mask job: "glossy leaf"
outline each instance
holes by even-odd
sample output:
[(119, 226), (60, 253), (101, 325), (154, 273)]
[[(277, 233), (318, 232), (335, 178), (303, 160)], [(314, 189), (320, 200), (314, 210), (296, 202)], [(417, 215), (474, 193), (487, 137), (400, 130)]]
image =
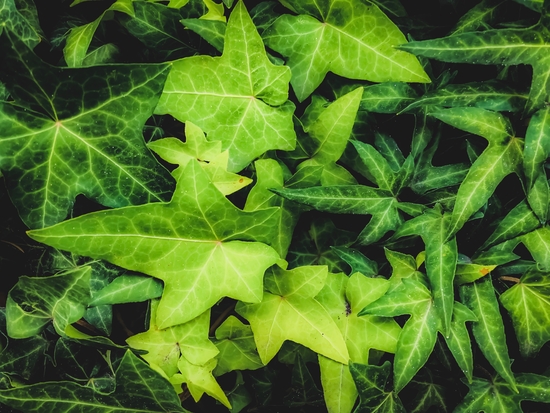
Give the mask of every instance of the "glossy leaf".
[[(296, 136), (293, 128), (292, 117), (294, 106), (288, 99), (288, 83), (290, 79), (290, 70), (286, 67), (277, 67), (269, 62), (262, 41), (253, 24), (242, 2), (238, 2), (229, 19), (225, 38), (224, 51), (221, 57), (195, 56), (178, 60), (174, 62), (155, 112), (159, 114), (170, 114), (183, 122), (190, 120), (206, 132), (209, 141), (222, 141), (222, 150), (229, 150), (229, 170), (233, 172), (240, 171), (258, 156), (271, 149), (290, 150), (294, 148)], [(244, 70), (242, 63), (247, 62)]]
[(492, 29), (490, 25), (495, 18), (499, 7), (505, 2), (501, 0), (483, 0), (462, 16), (452, 32), (455, 35), (463, 33), (476, 31), (484, 29)]
[(531, 113), (541, 108), (548, 99), (550, 91), (550, 83), (548, 83), (548, 63), (546, 59), (549, 37), (548, 19), (545, 10), (538, 24), (527, 28), (517, 28), (486, 30), (479, 32), (465, 33), (437, 39), (414, 42), (399, 46), (400, 49), (419, 55), (448, 62), (480, 64), (500, 64), (509, 65), (528, 64), (533, 67), (533, 77), (526, 112)]
[(164, 293), (158, 308), (157, 324), (162, 328), (186, 322), (203, 313), (222, 297), (227, 296), (246, 301), (259, 302), (262, 296), (262, 279), (265, 269), (278, 260), (278, 254), (267, 244), (273, 235), (264, 228), (275, 228), (276, 208), (252, 212), (242, 212), (226, 199), (212, 184), (198, 162), (190, 162), (184, 171), (171, 202), (151, 204), (93, 213), (41, 230), (28, 232), (30, 236), (46, 244), (96, 258), (100, 258), (129, 269), (146, 273), (164, 281)]
[(110, 304), (115, 304), (131, 302), (138, 302), (160, 297), (162, 295), (163, 287), (161, 283), (153, 278), (136, 275), (121, 275), (108, 285), (92, 295), (89, 305), (94, 306)]
[(468, 382), (471, 383), (473, 375), (473, 354), (470, 335), (466, 326), (466, 322), (477, 321), (477, 318), (472, 311), (462, 304), (458, 302), (455, 302), (453, 308), (453, 316), (450, 327), (449, 337), (445, 337), (445, 341), (458, 365), (466, 377)]
[(391, 114), (400, 112), (407, 107), (412, 105), (418, 98), (417, 94), (413, 88), (408, 84), (403, 82), (386, 82), (365, 87), (360, 105), (361, 110), (378, 113), (389, 113)]
[(40, 42), (40, 35), (32, 21), (19, 10), (15, 0), (2, 0), (0, 3), (0, 19), (3, 23), (3, 30), (8, 30), (16, 34), (20, 38), (21, 38), (26, 45), (32, 49)]
[(65, 330), (67, 326), (79, 320), (84, 314), (86, 305), (90, 299), (90, 267), (82, 267), (49, 277), (20, 277), (15, 287), (10, 290), (6, 305), (7, 332), (11, 338), (27, 338), (38, 334), (52, 320), (56, 331), (60, 336), (65, 336)]
[[(340, 3), (333, 0), (319, 5), (314, 1), (299, 1), (291, 0), (284, 3), (299, 15), (282, 15), (263, 35), (266, 45), (286, 57), (292, 72), (291, 83), (299, 101), (305, 100), (319, 85), (329, 71), (344, 77), (380, 82), (392, 81), (415, 82), (429, 82), (429, 79), (416, 59), (412, 56), (398, 51), (393, 47), (407, 42), (405, 37), (384, 13), (375, 4), (369, 5), (356, 0), (351, 0)], [(370, 30), (365, 32), (364, 28), (369, 26)]]
[(481, 351), (485, 357), (502, 378), (503, 377), (513, 390), (517, 392), (514, 376), (511, 370), (511, 361), (509, 356), (503, 322), (500, 314), (499, 307), (492, 284), (491, 277), (485, 277), (476, 282), (462, 285), (459, 290), (462, 302), (471, 310), (477, 319), (472, 325), (472, 331)]
[(213, 372), (216, 376), (222, 375), (228, 372), (236, 370), (255, 370), (264, 366), (257, 352), (253, 334), (250, 325), (245, 325), (237, 318), (233, 316), (229, 316), (216, 330), (214, 343), (217, 347), (219, 351), (217, 366)]
[(172, 188), (172, 180), (167, 172), (146, 149), (141, 132), (144, 122), (151, 116), (169, 69), (166, 64), (152, 65), (130, 65), (106, 66), (82, 69), (65, 69), (53, 67), (44, 63), (17, 39), (5, 32), (0, 38), (0, 52), (7, 63), (0, 71), (0, 79), (6, 83), (15, 102), (0, 102), (0, 164), (12, 199), (25, 223), (33, 229), (55, 224), (64, 219), (71, 210), (76, 196), (82, 194), (106, 206), (117, 207), (167, 199)]
[(350, 363), (350, 370), (357, 387), (360, 398), (360, 403), (354, 413), (364, 413), (376, 411), (391, 413), (405, 413), (405, 409), (396, 392), (390, 390), (390, 386), (388, 385), (391, 368), (390, 362), (386, 361), (382, 366), (368, 365), (357, 363)]
[(287, 271), (274, 266), (266, 273), (265, 286), (266, 290), (260, 304), (246, 304), (242, 302), (237, 303), (236, 311), (250, 322), (260, 357), (263, 363), (267, 364), (276, 354), (285, 340), (291, 340), (307, 347), (318, 353), (341, 363), (347, 364), (349, 355), (346, 345), (339, 329), (323, 306), (314, 298), (322, 288), (327, 276), (327, 268), (323, 266), (312, 266), (308, 267), (299, 267), (293, 270)]
[(472, 383), (468, 385), (469, 391), (467, 395), (454, 411), (460, 413), (483, 411), (487, 413), (498, 413), (508, 411), (522, 411), (521, 402), (525, 400), (546, 403), (550, 403), (550, 395), (548, 389), (550, 383), (550, 379), (546, 376), (528, 373), (522, 373), (515, 376), (516, 387), (512, 386), (506, 381), (499, 377), (489, 381), (485, 379), (475, 378)]
[(541, 270), (546, 270), (550, 269), (550, 229), (545, 226), (527, 233), (521, 237), (521, 241), (529, 251)]
[(536, 355), (544, 344), (550, 340), (550, 326), (548, 322), (550, 315), (550, 279), (547, 273), (539, 271), (535, 269), (531, 269), (521, 276), (519, 282), (503, 293), (499, 298), (501, 303), (507, 310), (511, 316), (522, 356), (527, 357), (532, 357)]
[(150, 368), (141, 360), (130, 351), (127, 351), (115, 373), (115, 378), (117, 385), (114, 392), (107, 394), (95, 391), (91, 388), (67, 381), (53, 382), (43, 382), (35, 384), (15, 387), (0, 390), (0, 402), (14, 408), (27, 412), (54, 413), (61, 413), (81, 411), (85, 400), (87, 412), (94, 413), (120, 413), (130, 411), (137, 413), (148, 413), (187, 412), (181, 406), (179, 400), (170, 383)]

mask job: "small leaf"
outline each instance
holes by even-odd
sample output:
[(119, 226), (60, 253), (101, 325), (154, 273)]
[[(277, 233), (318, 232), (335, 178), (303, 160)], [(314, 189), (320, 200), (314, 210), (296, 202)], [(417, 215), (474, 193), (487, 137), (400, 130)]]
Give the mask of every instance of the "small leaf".
[(153, 278), (136, 275), (121, 275), (107, 286), (92, 295), (92, 299), (89, 303), (90, 306), (96, 306), (110, 304), (115, 304), (146, 301), (153, 298), (157, 298), (162, 295), (163, 287), (161, 283)]

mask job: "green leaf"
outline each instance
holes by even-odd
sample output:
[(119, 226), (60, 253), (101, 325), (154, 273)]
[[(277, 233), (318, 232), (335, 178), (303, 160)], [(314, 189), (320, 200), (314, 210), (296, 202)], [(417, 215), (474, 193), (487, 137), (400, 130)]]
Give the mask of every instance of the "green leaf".
[(136, 275), (122, 275), (114, 279), (110, 284), (93, 294), (91, 299), (88, 305), (93, 306), (145, 301), (153, 298), (157, 298), (162, 295), (163, 287), (161, 283), (153, 278)]
[(550, 154), (550, 110), (546, 108), (536, 112), (531, 119), (526, 132), (523, 162), (523, 167), (525, 174), (528, 193), (534, 185), (537, 179), (542, 176), (546, 182), (546, 176), (543, 164)]
[(522, 110), (527, 101), (527, 95), (500, 81), (496, 80), (487, 80), (489, 81), (461, 84), (450, 84), (444, 87), (433, 90), (416, 99), (400, 111), (405, 112), (415, 109), (422, 108), (428, 109), (433, 106), (438, 107), (475, 107), (495, 111), (508, 111), (517, 112)]
[(517, 171), (522, 158), (522, 140), (513, 137), (508, 119), (497, 113), (477, 108), (452, 108), (431, 113), (436, 117), (443, 121), (468, 132), (477, 134), (489, 140), (489, 145), (475, 161), (471, 167), (459, 188), (454, 206), (451, 226), (449, 231), (451, 235), (456, 233), (472, 215), (482, 207), (493, 193), (499, 183), (509, 174)]
[(250, 212), (244, 212), (237, 208), (220, 193), (210, 181), (198, 162), (190, 162), (183, 172), (171, 203), (156, 203), (88, 214), (46, 229), (28, 232), (32, 238), (60, 249), (70, 250), (79, 254), (103, 259), (126, 268), (151, 275), (164, 281), (164, 293), (158, 308), (157, 323), (161, 329), (186, 322), (201, 314), (225, 296), (252, 302), (259, 302), (262, 297), (262, 279), (264, 271), (278, 260), (278, 255), (268, 244), (276, 227), (276, 208)]
[(10, 291), (7, 299), (6, 308), (7, 331), (9, 336), (13, 338), (27, 338), (39, 334), (52, 319), (57, 334), (65, 337), (65, 330), (67, 326), (77, 321), (84, 315), (86, 306), (90, 298), (90, 278), (91, 268), (86, 266), (47, 277), (30, 277), (24, 276), (20, 277), (18, 282)]
[(368, 365), (357, 363), (350, 363), (350, 370), (357, 387), (361, 401), (354, 413), (365, 413), (377, 411), (391, 413), (405, 413), (405, 410), (396, 392), (389, 390), (388, 382), (391, 368), (390, 362), (386, 361), (382, 366)]
[(349, 356), (344, 340), (337, 326), (322, 305), (314, 298), (322, 288), (327, 276), (327, 266), (301, 267), (288, 271), (273, 266), (266, 274), (265, 285), (266, 290), (262, 300), (259, 304), (248, 304), (241, 302), (237, 303), (236, 311), (250, 322), (260, 357), (263, 363), (267, 364), (275, 355), (285, 340), (290, 340), (303, 345), (318, 353), (341, 363), (347, 364)]
[(391, 114), (403, 111), (406, 107), (410, 106), (418, 99), (418, 95), (412, 87), (406, 83), (402, 82), (386, 82), (364, 87), (364, 90), (360, 105), (361, 110), (378, 113), (387, 113)]
[(11, 198), (24, 222), (33, 229), (52, 225), (64, 219), (71, 210), (76, 196), (82, 194), (106, 206), (117, 207), (167, 199), (172, 188), (172, 179), (166, 170), (159, 164), (145, 147), (141, 131), (145, 122), (151, 115), (168, 72), (168, 65), (115, 65), (81, 69), (65, 69), (53, 67), (42, 62), (20, 41), (5, 32), (0, 38), (0, 51), (6, 63), (0, 72), (0, 79), (6, 83), (14, 102), (0, 102), (0, 163)]
[(484, 0), (479, 3), (470, 9), (467, 13), (462, 16), (451, 33), (455, 35), (474, 31), (492, 29), (490, 25), (497, 15), (497, 11), (504, 1), (500, 0)]
[(373, 277), (378, 275), (378, 266), (376, 261), (370, 259), (364, 255), (358, 250), (346, 247), (330, 247), (334, 252), (351, 267), (351, 272), (348, 274), (351, 275), (358, 272), (368, 277)]
[(521, 241), (529, 251), (541, 270), (546, 270), (550, 269), (550, 228), (545, 226), (534, 230), (521, 236)]
[[(263, 37), (268, 47), (288, 58), (287, 63), (292, 71), (291, 83), (299, 101), (305, 100), (320, 84), (329, 71), (347, 78), (367, 80), (375, 82), (426, 82), (430, 81), (417, 60), (412, 56), (396, 50), (394, 46), (406, 43), (406, 38), (384, 13), (375, 4), (366, 4), (357, 0), (351, 0), (340, 3), (334, 0), (319, 5), (314, 1), (288, 1), (284, 3), (299, 15), (284, 15), (280, 16), (271, 27), (264, 32)], [(363, 29), (369, 27), (368, 32)]]
[(472, 325), (472, 331), (481, 351), (485, 357), (501, 377), (505, 379), (512, 389), (517, 392), (514, 376), (511, 370), (511, 362), (509, 356), (503, 322), (500, 313), (498, 304), (490, 277), (485, 277), (478, 281), (460, 286), (459, 291), (462, 302), (473, 312), (477, 319)]
[(454, 281), (455, 285), (460, 285), (468, 283), (473, 282), (487, 275), (495, 269), (498, 265), (486, 265), (471, 263), (463, 263), (465, 264), (458, 263), (456, 267), (455, 277)]
[(546, 403), (550, 403), (550, 395), (549, 390), (550, 378), (540, 375), (529, 373), (522, 373), (515, 376), (516, 386), (512, 386), (501, 378), (497, 377), (490, 381), (483, 379), (475, 378), (471, 384), (468, 384), (469, 392), (463, 400), (453, 411), (457, 413), (476, 412), (482, 411), (488, 413), (496, 413), (522, 411), (521, 402), (525, 400)]
[(450, 327), (450, 332), (449, 337), (445, 337), (445, 340), (458, 365), (467, 378), (469, 384), (472, 382), (473, 368), (473, 355), (470, 335), (466, 326), (466, 322), (473, 321), (477, 321), (477, 319), (473, 312), (461, 303), (455, 301), (453, 308), (453, 316)]
[(272, 65), (268, 59), (262, 42), (241, 0), (235, 7), (230, 17), (225, 37), (224, 51), (221, 57), (195, 56), (178, 60), (171, 64), (172, 68), (167, 80), (160, 100), (155, 110), (156, 114), (170, 114), (183, 122), (192, 121), (207, 133), (209, 141), (222, 141), (222, 150), (229, 150), (229, 171), (239, 172), (258, 156), (270, 149), (293, 150), (296, 138), (292, 121), (294, 106), (288, 99), (288, 84), (291, 74), (289, 68)]
[(0, 390), (0, 402), (11, 407), (27, 412), (44, 413), (64, 413), (80, 411), (84, 408), (91, 413), (121, 413), (131, 411), (137, 413), (147, 413), (188, 412), (181, 407), (180, 402), (170, 383), (150, 368), (141, 360), (130, 351), (127, 351), (115, 372), (115, 378), (117, 385), (114, 392), (109, 394), (98, 392), (89, 387), (66, 381), (50, 382), (44, 382)]
[(0, 36), (3, 29), (14, 33), (31, 49), (35, 47), (40, 41), (40, 32), (38, 32), (39, 26), (33, 22), (29, 15), (25, 15), (21, 10), (18, 10), (15, 0), (2, 0), (0, 3), (0, 22), (2, 22), (2, 29), (0, 29)]
[(229, 316), (216, 330), (214, 343), (219, 350), (218, 363), (214, 371), (214, 375), (219, 376), (231, 371), (238, 370), (255, 370), (264, 366), (259, 357), (254, 340), (254, 336), (251, 327), (242, 323), (239, 319), (233, 316)]
[(536, 355), (544, 344), (550, 340), (550, 327), (548, 323), (550, 316), (550, 278), (548, 273), (532, 268), (522, 275), (518, 283), (503, 293), (499, 298), (501, 303), (507, 310), (511, 316), (516, 334), (520, 347), (520, 351), (523, 357), (532, 357)]
[(418, 55), (453, 63), (494, 64), (514, 65), (525, 64), (531, 65), (533, 69), (533, 77), (526, 112), (530, 114), (536, 110), (542, 108), (550, 93), (550, 84), (548, 80), (548, 71), (547, 52), (549, 35), (548, 18), (544, 12), (538, 24), (527, 28), (518, 28), (487, 30), (479, 32), (465, 33), (442, 38), (415, 42), (399, 46), (399, 49)]
[(408, 278), (402, 278), (401, 284), (376, 301), (368, 305), (360, 311), (359, 315), (371, 314), (385, 317), (389, 317), (406, 314), (411, 314), (400, 333), (394, 360), (394, 388), (397, 393), (408, 383), (426, 362), (436, 343), (438, 326), (438, 317), (434, 309), (433, 300), (430, 292), (421, 282)]
[[(373, 316), (357, 316), (358, 312), (368, 304), (380, 298), (388, 290), (389, 282), (382, 278), (370, 278), (358, 273), (352, 274), (349, 278), (342, 273), (336, 274), (329, 273), (326, 284), (316, 298), (327, 310), (341, 331), (348, 349), (351, 362), (367, 364), (369, 360), (369, 353), (371, 348), (392, 353), (396, 351), (397, 342), (401, 329), (395, 321), (389, 318)], [(330, 359), (320, 356), (319, 360), (325, 401), (330, 411), (350, 412), (357, 397), (357, 391), (348, 367)]]
[(210, 315), (208, 310), (189, 322), (162, 329), (156, 324), (158, 305), (158, 300), (153, 300), (151, 306), (149, 327), (147, 331), (129, 337), (126, 341), (132, 348), (149, 351), (142, 356), (150, 365), (159, 366), (169, 378), (178, 372), (178, 362), (181, 356), (193, 364), (203, 365), (213, 358), (218, 354), (218, 350), (208, 338)]
[(285, 395), (284, 402), (285, 405), (291, 407), (300, 407), (313, 405), (322, 406), (322, 393), (318, 388), (316, 382), (302, 357), (298, 355), (292, 371), (291, 386), (290, 391)]

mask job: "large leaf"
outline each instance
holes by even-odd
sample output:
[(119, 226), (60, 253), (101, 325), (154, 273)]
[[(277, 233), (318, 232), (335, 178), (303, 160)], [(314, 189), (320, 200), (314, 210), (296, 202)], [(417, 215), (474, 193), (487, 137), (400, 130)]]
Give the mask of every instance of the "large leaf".
[(271, 149), (290, 150), (294, 148), (296, 136), (293, 128), (292, 117), (294, 106), (288, 99), (288, 84), (291, 73), (287, 67), (275, 66), (269, 62), (262, 41), (253, 24), (242, 2), (238, 2), (230, 17), (225, 37), (224, 51), (221, 57), (195, 56), (178, 60), (171, 64), (172, 68), (158, 105), (154, 111), (159, 114), (170, 114), (183, 122), (192, 121), (207, 133), (209, 141), (222, 141), (222, 149), (229, 151), (229, 170), (235, 172), (240, 171), (258, 156)]
[[(389, 282), (381, 278), (369, 278), (359, 273), (352, 274), (349, 278), (342, 273), (336, 274), (329, 273), (326, 284), (316, 298), (329, 312), (341, 331), (347, 346), (351, 362), (369, 364), (369, 353), (371, 348), (392, 353), (396, 350), (398, 336), (401, 330), (397, 323), (391, 318), (372, 316), (356, 316), (360, 310), (383, 295), (389, 287)], [(357, 392), (353, 378), (347, 366), (319, 355), (320, 369), (325, 401), (330, 412), (350, 413), (357, 397)]]
[(419, 55), (448, 62), (483, 64), (498, 64), (511, 65), (528, 64), (533, 67), (533, 77), (526, 111), (530, 113), (543, 107), (544, 102), (548, 100), (550, 93), (548, 50), (550, 39), (548, 8), (548, 2), (542, 12), (542, 16), (538, 24), (527, 28), (515, 28), (488, 30), (477, 32), (465, 33), (437, 39), (413, 42), (399, 46), (400, 49)]
[(500, 296), (500, 300), (502, 304), (508, 311), (512, 319), (517, 338), (519, 342), (521, 354), (525, 357), (530, 357), (535, 356), (543, 345), (550, 340), (550, 326), (548, 322), (550, 318), (550, 281), (548, 273), (539, 271), (533, 268), (525, 273), (516, 284)]
[(183, 172), (171, 202), (151, 204), (93, 213), (42, 230), (30, 231), (29, 235), (39, 241), (58, 248), (97, 258), (101, 258), (126, 268), (146, 273), (165, 281), (164, 293), (158, 308), (157, 323), (161, 329), (186, 322), (201, 314), (224, 296), (251, 302), (259, 302), (262, 297), (262, 279), (265, 269), (277, 261), (279, 255), (268, 245), (275, 229), (277, 208), (244, 213), (224, 197), (208, 179), (207, 175), (197, 161), (189, 162)]
[(265, 286), (266, 290), (260, 304), (248, 304), (241, 302), (237, 303), (236, 311), (250, 322), (260, 357), (263, 363), (267, 364), (276, 354), (285, 340), (290, 340), (303, 345), (322, 355), (344, 364), (348, 362), (349, 354), (341, 332), (324, 307), (314, 298), (322, 288), (327, 276), (327, 266), (301, 267), (288, 271), (273, 266), (266, 274)]
[(70, 211), (78, 194), (82, 194), (106, 206), (116, 207), (153, 201), (167, 200), (172, 186), (172, 180), (168, 173), (154, 158), (146, 148), (141, 132), (145, 121), (151, 116), (169, 69), (166, 64), (152, 65), (126, 65), (106, 66), (82, 69), (65, 69), (53, 67), (43, 62), (12, 34), (5, 32), (0, 38), (0, 51), (5, 63), (0, 70), (0, 80), (5, 81), (15, 102), (0, 102), (0, 168), (3, 172), (11, 199), (17, 207), (24, 222), (31, 228), (38, 228), (54, 224), (64, 219)]
[(20, 277), (15, 287), (10, 290), (6, 305), (7, 332), (10, 337), (17, 338), (27, 338), (38, 334), (52, 320), (56, 331), (60, 336), (65, 336), (65, 331), (68, 325), (77, 321), (84, 315), (86, 306), (90, 298), (90, 276), (91, 268), (87, 266), (64, 272), (50, 277)]
[(169, 382), (154, 371), (130, 351), (127, 351), (115, 372), (115, 377), (117, 385), (114, 392), (108, 394), (68, 381), (46, 382), (23, 386), (18, 385), (14, 387), (0, 390), (0, 402), (11, 407), (25, 412), (46, 413), (74, 413), (84, 411), (92, 413), (126, 413), (130, 411), (137, 413), (151, 413), (188, 412), (181, 407), (180, 401)]
[(397, 81), (410, 82), (426, 82), (430, 81), (417, 60), (412, 56), (396, 50), (394, 46), (406, 43), (405, 37), (387, 16), (374, 4), (367, 4), (357, 0), (351, 0), (340, 2), (333, 0), (319, 4), (312, 0), (305, 1), (289, 0), (283, 2), (299, 16), (283, 15), (263, 34), (266, 45), (288, 58), (287, 62), (292, 70), (291, 83), (299, 101), (306, 99), (319, 85), (329, 71), (348, 78), (368, 80), (375, 82)]

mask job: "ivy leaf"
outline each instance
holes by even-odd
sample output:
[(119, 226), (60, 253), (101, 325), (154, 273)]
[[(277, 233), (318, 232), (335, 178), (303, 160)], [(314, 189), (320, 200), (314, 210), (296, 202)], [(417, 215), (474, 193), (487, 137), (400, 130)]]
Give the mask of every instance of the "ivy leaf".
[(486, 413), (498, 413), (506, 411), (522, 411), (521, 401), (525, 400), (546, 403), (550, 403), (550, 378), (540, 375), (528, 373), (523, 373), (515, 376), (516, 386), (511, 386), (509, 382), (497, 377), (490, 381), (483, 379), (475, 378), (472, 383), (468, 385), (469, 391), (461, 403), (455, 408), (454, 412), (458, 413), (475, 412), (483, 411)]
[(27, 338), (38, 334), (52, 319), (56, 332), (61, 336), (66, 336), (65, 330), (67, 326), (77, 321), (84, 315), (87, 303), (90, 298), (90, 278), (91, 268), (86, 266), (47, 277), (31, 277), (23, 276), (19, 278), (18, 282), (9, 292), (6, 304), (7, 331), (9, 336), (13, 338)]
[(509, 174), (513, 172), (518, 172), (518, 167), (522, 159), (523, 143), (521, 139), (513, 137), (509, 120), (497, 113), (478, 108), (451, 108), (430, 113), (444, 122), (461, 129), (481, 136), (488, 140), (488, 146), (472, 165), (457, 192), (449, 234), (454, 235), (474, 213), (482, 207), (493, 193), (499, 183)]
[(288, 100), (288, 84), (291, 74), (288, 68), (271, 64), (268, 59), (262, 41), (241, 0), (235, 7), (230, 16), (225, 37), (224, 51), (221, 57), (195, 56), (181, 59), (174, 62), (155, 112), (159, 114), (170, 114), (183, 122), (190, 120), (206, 132), (210, 141), (222, 141), (222, 150), (229, 150), (229, 170), (233, 172), (240, 171), (258, 156), (271, 149), (294, 150), (296, 137), (292, 120), (294, 105)]
[(184, 357), (189, 361), (195, 364), (201, 365), (206, 363), (218, 354), (218, 350), (208, 338), (208, 333), (210, 318), (209, 310), (190, 321), (164, 329), (160, 329), (155, 320), (159, 301), (154, 299), (151, 303), (149, 330), (132, 336), (125, 340), (132, 348), (149, 351), (141, 356), (151, 365), (155, 365), (162, 369), (169, 379), (178, 372), (177, 364), (180, 357)]
[(93, 294), (91, 299), (88, 305), (93, 306), (118, 304), (122, 303), (139, 302), (161, 297), (163, 289), (162, 283), (155, 279), (150, 277), (146, 277), (139, 275), (121, 275), (106, 286)]
[[(352, 274), (349, 278), (342, 273), (336, 274), (329, 273), (325, 285), (316, 298), (328, 311), (339, 328), (349, 350), (350, 362), (368, 364), (369, 360), (369, 352), (371, 348), (382, 351), (394, 353), (396, 349), (398, 337), (401, 330), (396, 321), (390, 318), (371, 316), (357, 317), (358, 312), (367, 305), (384, 295), (389, 287), (389, 282), (382, 278), (370, 278), (358, 273)], [(347, 366), (325, 357), (319, 356), (320, 369), (325, 401), (330, 411), (339, 412), (350, 412), (357, 397), (357, 392), (353, 378)]]
[(216, 329), (214, 343), (219, 350), (218, 363), (214, 371), (214, 375), (219, 376), (231, 371), (238, 370), (255, 370), (264, 366), (259, 357), (254, 340), (254, 336), (250, 325), (244, 325), (237, 317), (230, 316)]
[(180, 179), (182, 173), (189, 161), (197, 159), (206, 172), (217, 189), (225, 195), (231, 194), (251, 183), (252, 179), (239, 175), (227, 171), (229, 156), (229, 152), (221, 150), (221, 142), (217, 141), (213, 142), (208, 142), (203, 132), (199, 127), (188, 121), (185, 125), (185, 143), (175, 138), (166, 138), (153, 141), (148, 144), (148, 147), (168, 162), (179, 165), (171, 174), (177, 179)]
[(536, 262), (540, 270), (546, 271), (550, 269), (550, 228), (544, 226), (527, 233), (521, 236), (521, 241), (529, 251)]
[(413, 42), (399, 46), (399, 49), (418, 55), (443, 61), (457, 63), (518, 65), (523, 64), (531, 65), (533, 69), (533, 75), (529, 97), (525, 111), (529, 114), (543, 107), (550, 94), (550, 84), (548, 80), (548, 68), (547, 53), (550, 22), (548, 12), (548, 2), (542, 9), (542, 15), (540, 20), (536, 25), (526, 28), (495, 29), (478, 32), (465, 33), (437, 39)]
[(547, 321), (550, 316), (550, 278), (548, 273), (532, 268), (522, 275), (518, 283), (506, 291), (499, 297), (500, 301), (510, 314), (520, 347), (520, 351), (523, 357), (531, 357), (536, 355), (544, 344), (550, 340), (550, 328)]
[(389, 317), (406, 314), (411, 314), (400, 334), (394, 361), (394, 388), (397, 394), (408, 383), (425, 363), (432, 352), (436, 343), (438, 326), (438, 316), (435, 310), (431, 293), (421, 282), (410, 278), (402, 278), (401, 284), (376, 301), (368, 305), (360, 311), (359, 315), (371, 314), (380, 316)]
[(130, 351), (127, 351), (115, 372), (115, 380), (117, 385), (113, 393), (106, 394), (84, 386), (68, 381), (46, 382), (9, 388), (0, 390), (0, 402), (13, 408), (30, 413), (49, 412), (69, 413), (81, 409), (83, 401), (86, 401), (87, 411), (91, 413), (120, 413), (130, 411), (137, 413), (151, 413), (188, 412), (181, 407), (180, 401), (169, 382), (157, 373)]
[(145, 147), (141, 131), (145, 122), (151, 115), (159, 96), (169, 68), (166, 64), (152, 65), (116, 65), (79, 69), (56, 68), (45, 64), (20, 41), (5, 31), (0, 38), (0, 51), (6, 63), (0, 71), (0, 79), (7, 84), (14, 102), (0, 102), (0, 163), (11, 198), (24, 222), (33, 229), (52, 225), (66, 218), (78, 194), (82, 194), (106, 206), (117, 207), (153, 201), (167, 200), (171, 191), (173, 179)]
[(318, 353), (341, 363), (347, 364), (349, 357), (348, 351), (339, 329), (323, 306), (314, 298), (322, 288), (327, 276), (327, 266), (308, 266), (287, 271), (277, 267), (273, 267), (266, 273), (265, 282), (265, 291), (262, 301), (258, 304), (248, 304), (241, 302), (237, 303), (236, 311), (250, 322), (260, 357), (263, 363), (267, 364), (276, 354), (285, 340), (290, 340), (303, 345)]
[(504, 326), (492, 282), (491, 277), (485, 277), (476, 282), (462, 285), (459, 290), (462, 302), (473, 312), (477, 319), (472, 325), (472, 331), (481, 351), (489, 362), (501, 377), (503, 377), (513, 390), (517, 392), (514, 376), (511, 370), (511, 362), (506, 342)]
[[(2, 28), (16, 34), (29, 48), (33, 49), (40, 41), (40, 34), (37, 30), (39, 26), (34, 25), (32, 21), (26, 16), (18, 10), (15, 0), (2, 0), (0, 3), (0, 20), (2, 23)], [(0, 36), (2, 31), (0, 30)]]
[(251, 302), (260, 302), (262, 297), (262, 279), (265, 269), (275, 263), (279, 258), (277, 253), (267, 245), (274, 234), (265, 228), (276, 228), (276, 208), (247, 212), (238, 209), (217, 190), (197, 161), (190, 162), (183, 172), (171, 203), (158, 203), (98, 212), (79, 217), (42, 230), (30, 231), (29, 236), (43, 243), (83, 255), (104, 259), (122, 267), (154, 276), (164, 281), (164, 292), (160, 302), (156, 321), (159, 328), (165, 328), (188, 321), (201, 314), (225, 296)]
[(389, 18), (375, 4), (366, 4), (357, 0), (349, 0), (341, 3), (334, 0), (320, 4), (314, 1), (301, 1), (291, 0), (283, 3), (299, 16), (283, 15), (277, 19), (273, 25), (264, 32), (263, 37), (268, 47), (288, 58), (287, 63), (292, 71), (291, 83), (299, 101), (305, 100), (320, 84), (329, 71), (344, 77), (379, 82), (393, 81), (412, 82), (430, 82), (428, 77), (417, 60), (412, 56), (400, 52), (393, 47), (407, 42), (405, 37)]
[(382, 366), (368, 365), (357, 363), (350, 363), (350, 371), (356, 383), (360, 398), (360, 403), (354, 413), (365, 413), (377, 411), (391, 413), (405, 413), (405, 409), (401, 401), (397, 395), (397, 392), (388, 389), (392, 387), (388, 383), (391, 370), (391, 364), (387, 360)]
[(418, 95), (414, 89), (407, 83), (403, 82), (385, 82), (364, 87), (364, 90), (360, 105), (360, 109), (370, 112), (394, 114), (400, 112), (410, 105), (418, 99)]

